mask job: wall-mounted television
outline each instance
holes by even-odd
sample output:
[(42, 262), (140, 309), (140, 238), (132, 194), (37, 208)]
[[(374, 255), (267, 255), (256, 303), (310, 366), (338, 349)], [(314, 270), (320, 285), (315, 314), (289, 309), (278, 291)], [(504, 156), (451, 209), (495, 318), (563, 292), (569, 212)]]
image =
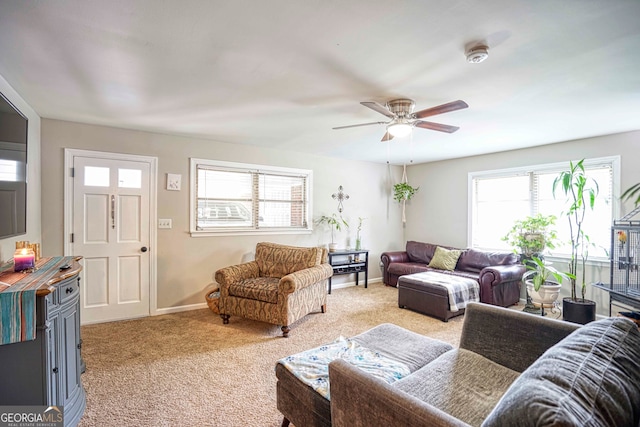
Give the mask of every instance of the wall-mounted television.
[(27, 139), (28, 119), (0, 92), (0, 239), (19, 235), (26, 234), (27, 212)]

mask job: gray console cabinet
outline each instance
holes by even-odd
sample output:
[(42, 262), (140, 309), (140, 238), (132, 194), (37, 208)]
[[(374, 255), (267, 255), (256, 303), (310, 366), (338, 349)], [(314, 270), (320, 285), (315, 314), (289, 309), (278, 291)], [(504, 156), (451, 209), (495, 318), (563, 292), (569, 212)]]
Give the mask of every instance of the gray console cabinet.
[(0, 346), (0, 405), (36, 405), (63, 406), (65, 426), (76, 426), (84, 412), (86, 405), (86, 396), (81, 381), (81, 359), (79, 274), (80, 268), (76, 261), (77, 271), (72, 271), (62, 280), (49, 287), (50, 292), (45, 295), (37, 292), (36, 307), (36, 340), (28, 341)]

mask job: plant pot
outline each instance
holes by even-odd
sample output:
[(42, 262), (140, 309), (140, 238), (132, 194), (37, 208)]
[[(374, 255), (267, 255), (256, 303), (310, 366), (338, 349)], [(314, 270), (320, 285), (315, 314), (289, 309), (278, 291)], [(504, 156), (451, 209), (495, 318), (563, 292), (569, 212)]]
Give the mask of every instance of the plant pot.
[(537, 291), (534, 288), (533, 282), (529, 280), (526, 281), (527, 286), (527, 290), (534, 306), (539, 307), (552, 308), (558, 297), (561, 288), (561, 284), (548, 281)]
[(336, 252), (337, 250), (337, 243), (331, 243), (327, 246), (329, 246), (329, 252)]
[(593, 301), (585, 299), (573, 299), (569, 297), (565, 297), (563, 300), (563, 319), (572, 323), (583, 324), (583, 325), (595, 320), (596, 316), (596, 303)]

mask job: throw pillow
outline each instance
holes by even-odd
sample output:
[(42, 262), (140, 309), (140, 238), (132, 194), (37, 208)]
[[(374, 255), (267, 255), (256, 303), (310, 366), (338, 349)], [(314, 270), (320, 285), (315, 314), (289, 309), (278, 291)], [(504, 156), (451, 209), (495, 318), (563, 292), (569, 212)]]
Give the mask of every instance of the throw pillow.
[(519, 376), (481, 426), (486, 427), (515, 425), (522, 426), (638, 426), (640, 419), (640, 360), (637, 355), (640, 344), (640, 333), (634, 323), (620, 318), (610, 318), (590, 323), (576, 330), (545, 353)]
[(427, 265), (432, 268), (451, 271), (455, 269), (458, 260), (462, 252), (461, 250), (450, 250), (437, 246), (434, 255), (431, 262)]

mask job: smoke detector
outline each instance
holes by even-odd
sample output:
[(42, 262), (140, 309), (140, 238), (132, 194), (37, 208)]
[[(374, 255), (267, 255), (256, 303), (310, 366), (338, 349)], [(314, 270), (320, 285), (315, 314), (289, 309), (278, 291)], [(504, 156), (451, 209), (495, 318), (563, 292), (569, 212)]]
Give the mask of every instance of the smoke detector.
[(473, 48), (469, 50), (466, 54), (466, 58), (468, 63), (480, 63), (487, 59), (488, 55), (488, 47), (481, 45)]

